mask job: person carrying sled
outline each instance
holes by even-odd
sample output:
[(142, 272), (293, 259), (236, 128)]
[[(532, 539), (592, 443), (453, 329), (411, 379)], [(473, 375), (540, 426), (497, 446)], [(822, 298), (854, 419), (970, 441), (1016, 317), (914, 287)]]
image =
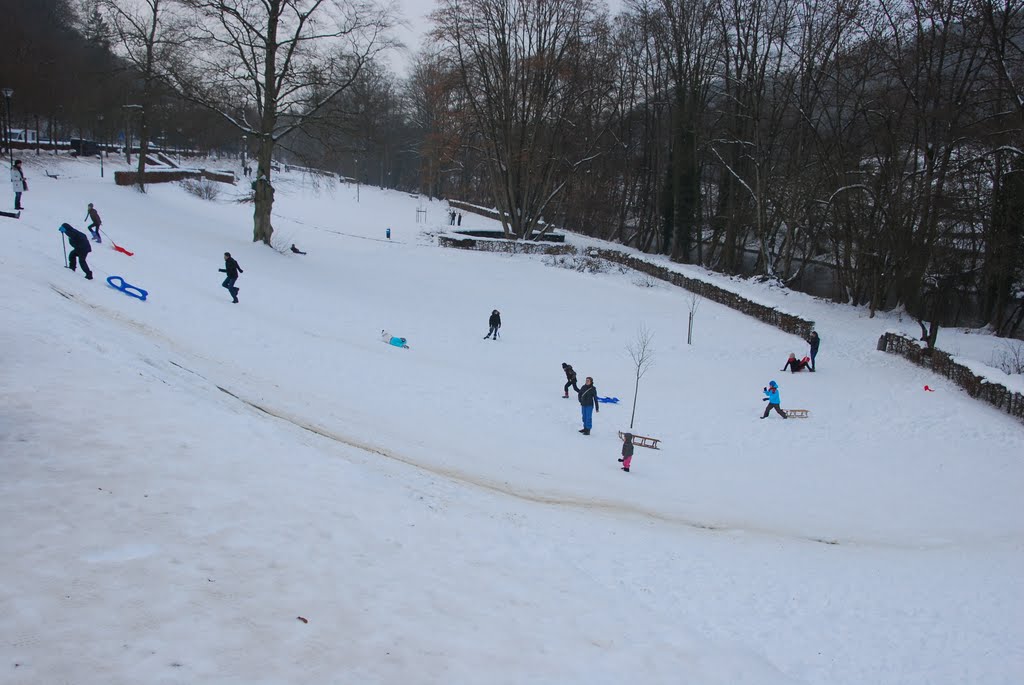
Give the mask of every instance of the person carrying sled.
[(98, 243), (102, 242), (100, 233), (101, 219), (97, 211), (94, 207), (93, 203), (88, 203), (87, 215), (84, 219), (92, 222), (87, 227), (94, 241)]
[(592, 378), (587, 377), (583, 386), (578, 392), (578, 398), (581, 405), (581, 410), (583, 427), (579, 432), (585, 435), (589, 435), (592, 427), (592, 416), (595, 411), (599, 412), (599, 404), (597, 400), (597, 391)]
[(67, 237), (68, 241), (72, 247), (72, 250), (68, 256), (68, 263), (67, 267), (74, 271), (76, 270), (76, 262), (80, 262), (83, 271), (87, 280), (93, 280), (93, 274), (86, 261), (86, 257), (91, 251), (91, 246), (89, 240), (85, 234), (72, 227), (68, 224), (64, 222), (58, 230)]
[(768, 403), (761, 419), (767, 418), (772, 408), (785, 419), (788, 418), (786, 413), (780, 407), (780, 396), (778, 386), (776, 381), (772, 380), (767, 387), (763, 389), (765, 395), (765, 399)]
[(239, 303), (238, 296), (239, 288), (235, 287), (234, 285), (240, 273), (245, 273), (229, 252), (224, 252), (225, 268), (218, 270), (227, 275), (222, 283), (222, 287), (226, 288), (232, 296), (232, 303)]
[(483, 338), (486, 339), (493, 337), (494, 341), (498, 339), (498, 330), (501, 326), (500, 312), (495, 309), (490, 316), (488, 321), (489, 329), (489, 333)]
[(781, 371), (789, 370), (792, 374), (805, 369), (813, 370), (810, 366), (810, 358), (806, 357), (800, 360), (796, 359), (795, 353), (790, 353), (788, 360)]
[(22, 160), (14, 160), (10, 175), (12, 187), (15, 195), (15, 210), (23, 210), (21, 202), (22, 193), (28, 190), (27, 182), (22, 169)]
[(563, 362), (561, 365), (566, 376), (567, 380), (563, 390), (564, 391), (563, 398), (568, 398), (568, 390), (571, 386), (578, 393), (580, 390), (577, 384), (577, 376), (572, 366)]
[(621, 453), (622, 457), (617, 460), (622, 463), (621, 471), (629, 472), (632, 458), (634, 453), (633, 436), (630, 432), (623, 435), (623, 444)]

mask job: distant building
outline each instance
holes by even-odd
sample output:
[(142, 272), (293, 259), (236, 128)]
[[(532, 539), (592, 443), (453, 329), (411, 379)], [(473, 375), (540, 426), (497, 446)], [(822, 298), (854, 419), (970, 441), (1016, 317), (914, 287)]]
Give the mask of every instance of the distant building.
[(18, 129), (11, 129), (10, 132), (12, 142), (30, 143), (38, 143), (37, 132), (34, 130)]

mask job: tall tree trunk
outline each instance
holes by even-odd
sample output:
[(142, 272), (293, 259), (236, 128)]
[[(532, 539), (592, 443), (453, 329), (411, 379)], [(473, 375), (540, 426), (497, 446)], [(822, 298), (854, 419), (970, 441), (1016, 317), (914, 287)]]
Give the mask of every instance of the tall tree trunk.
[(271, 216), (275, 192), (271, 182), (271, 168), (273, 147), (272, 134), (266, 133), (261, 139), (257, 154), (257, 161), (258, 171), (255, 183), (254, 204), (254, 227), (253, 242), (261, 241), (270, 246), (273, 230)]

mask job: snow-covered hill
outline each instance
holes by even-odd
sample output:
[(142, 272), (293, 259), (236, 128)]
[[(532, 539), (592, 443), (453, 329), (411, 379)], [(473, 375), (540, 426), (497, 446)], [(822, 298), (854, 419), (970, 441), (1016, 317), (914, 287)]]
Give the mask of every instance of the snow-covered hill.
[[(856, 310), (792, 297), (785, 307), (817, 320), (823, 341), (816, 374), (783, 375), (778, 368), (805, 343), (708, 301), (698, 309), (694, 345), (686, 346), (687, 294), (667, 286), (641, 287), (632, 273), (583, 274), (547, 265), (547, 259), (441, 250), (428, 235), (446, 222), (446, 204), (389, 191), (333, 185), (288, 173), (279, 180), (275, 224), (282, 245), (297, 244), (307, 255), (281, 254), (251, 241), (251, 206), (234, 202), (235, 190), (207, 203), (173, 186), (152, 186), (146, 195), (115, 186), (89, 163), (26, 158), (30, 187), (22, 220), (1, 221), (0, 461), (1, 467), (0, 682), (21, 683), (850, 683), (1019, 683), (1024, 677), (1024, 589), (1021, 584), (1024, 429), (924, 370), (873, 350), (879, 324)], [(617, 430), (628, 429), (635, 376), (627, 348), (643, 325), (653, 333), (654, 365), (640, 383), (634, 432), (661, 438), (663, 450), (638, 449), (630, 474), (619, 471)], [(96, 281), (62, 268), (61, 222), (82, 228), (87, 201), (102, 213), (108, 240), (90, 256)], [(591, 436), (580, 436), (579, 403), (562, 397), (561, 362), (568, 362), (620, 404), (602, 406)], [(810, 420), (760, 419), (762, 386), (775, 379), (784, 405), (812, 409)], [(242, 264), (238, 305), (220, 285), (225, 250)], [(113, 274), (150, 292), (143, 303), (105, 285)], [(492, 308), (503, 316), (500, 341), (482, 340)], [(409, 339), (409, 351), (380, 343), (381, 329)], [(129, 258), (109, 248), (110, 239), (136, 253)]]

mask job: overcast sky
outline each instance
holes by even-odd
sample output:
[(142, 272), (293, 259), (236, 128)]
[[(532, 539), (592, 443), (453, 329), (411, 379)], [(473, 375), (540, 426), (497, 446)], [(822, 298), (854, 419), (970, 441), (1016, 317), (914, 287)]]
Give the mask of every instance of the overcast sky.
[(392, 67), (399, 76), (407, 76), (409, 67), (414, 54), (418, 51), (421, 41), (429, 29), (430, 23), (427, 15), (435, 9), (437, 0), (393, 0), (402, 14), (404, 25), (399, 27), (396, 32), (398, 38), (405, 44), (406, 48), (390, 56)]
[[(401, 14), (405, 25), (398, 28), (396, 32), (398, 38), (405, 44), (406, 48), (391, 55), (390, 60), (393, 70), (400, 76), (407, 76), (413, 56), (419, 49), (421, 42), (432, 26), (428, 16), (437, 6), (437, 0), (393, 0)], [(605, 0), (605, 3), (613, 14), (620, 11), (625, 0)]]

